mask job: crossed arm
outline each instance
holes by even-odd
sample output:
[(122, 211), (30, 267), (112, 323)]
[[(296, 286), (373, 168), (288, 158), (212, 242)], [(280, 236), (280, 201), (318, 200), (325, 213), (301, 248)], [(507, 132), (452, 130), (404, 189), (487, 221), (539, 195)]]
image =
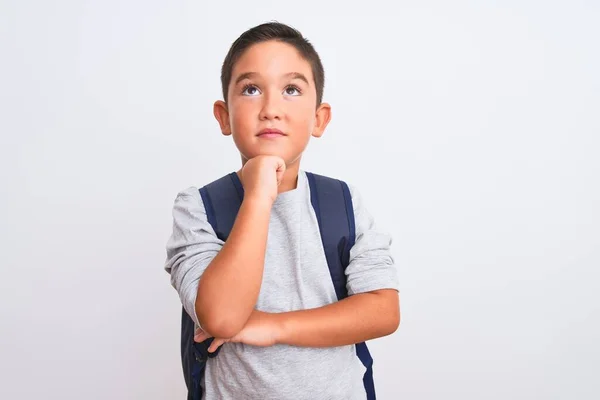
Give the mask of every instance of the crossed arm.
[(392, 288), (354, 295), (335, 303), (319, 308), (281, 313), (267, 313), (255, 310), (251, 314), (241, 331), (230, 338), (223, 338), (200, 329), (196, 334), (195, 340), (200, 342), (210, 337), (216, 336), (209, 351), (213, 352), (225, 342), (238, 342), (258, 346), (270, 346), (276, 344), (284, 344), (309, 347), (329, 347), (340, 346), (358, 343), (391, 334), (398, 328), (400, 320), (399, 301), (398, 292)]
[(357, 294), (332, 304), (312, 309), (279, 313), (266, 313), (254, 309), (258, 297), (262, 277), (270, 208), (259, 200), (248, 197), (244, 200), (227, 241), (203, 273), (198, 286), (198, 294), (194, 308), (203, 329), (197, 332), (195, 340), (199, 342), (211, 337), (216, 337), (209, 351), (213, 351), (226, 341), (239, 342), (259, 346), (270, 346), (276, 344), (285, 344), (310, 347), (327, 347), (348, 345), (391, 334), (398, 328), (400, 320), (399, 299), (397, 289), (386, 289)]

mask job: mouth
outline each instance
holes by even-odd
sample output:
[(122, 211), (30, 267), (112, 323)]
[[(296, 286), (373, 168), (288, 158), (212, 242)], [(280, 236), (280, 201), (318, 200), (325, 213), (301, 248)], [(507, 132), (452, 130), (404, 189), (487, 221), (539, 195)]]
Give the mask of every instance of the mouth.
[(281, 131), (277, 129), (269, 128), (261, 130), (257, 136), (261, 138), (275, 138), (287, 136)]

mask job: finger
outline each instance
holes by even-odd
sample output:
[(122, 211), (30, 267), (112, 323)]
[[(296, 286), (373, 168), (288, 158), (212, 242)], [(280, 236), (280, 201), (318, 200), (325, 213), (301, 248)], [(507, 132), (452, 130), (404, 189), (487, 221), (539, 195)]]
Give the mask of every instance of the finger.
[(195, 334), (194, 337), (194, 341), (197, 342), (202, 342), (207, 339), (211, 336), (201, 329), (198, 329)]
[(284, 160), (279, 158), (277, 162), (276, 174), (277, 184), (279, 185), (281, 182), (283, 178), (286, 168), (286, 166)]
[(277, 165), (276, 170), (277, 172), (282, 174), (284, 173), (286, 169), (286, 165), (284, 160), (282, 158), (278, 157), (277, 160)]
[(216, 351), (220, 346), (226, 342), (226, 340), (224, 339), (219, 338), (215, 338), (209, 347), (208, 352), (212, 353)]
[(217, 351), (217, 349), (227, 341), (226, 339), (216, 338), (215, 338), (211, 344), (208, 351), (212, 353), (213, 352)]

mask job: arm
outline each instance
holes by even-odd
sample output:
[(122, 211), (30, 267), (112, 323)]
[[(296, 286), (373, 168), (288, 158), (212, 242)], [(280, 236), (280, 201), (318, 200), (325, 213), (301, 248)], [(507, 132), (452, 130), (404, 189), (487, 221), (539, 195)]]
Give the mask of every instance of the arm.
[(179, 294), (182, 304), (195, 323), (207, 331), (221, 337), (231, 337), (243, 327), (254, 307), (262, 279), (263, 266), (270, 208), (262, 202), (248, 195), (241, 206), (227, 243), (219, 239), (207, 219), (206, 211), (197, 189), (192, 187), (178, 194), (173, 209), (173, 232), (167, 244), (167, 258), (164, 269), (171, 274), (171, 283)]
[[(219, 345), (227, 341), (238, 342), (258, 346), (269, 346), (278, 343), (301, 346), (318, 347), (347, 345), (391, 334), (398, 328), (400, 319), (400, 311), (398, 291), (398, 279), (395, 266), (390, 251), (391, 237), (376, 228), (373, 219), (364, 207), (356, 191), (351, 188), (354, 203), (357, 238), (350, 254), (350, 263), (346, 269), (348, 297), (340, 301), (317, 308), (272, 314), (254, 310), (243, 329), (233, 337), (226, 339), (219, 338), (213, 342), (210, 351), (214, 351)], [(199, 332), (196, 340), (201, 341), (210, 336), (203, 332)]]
[(271, 206), (277, 195), (277, 188), (285, 169), (285, 161), (273, 156), (260, 156), (248, 161), (243, 168), (244, 199), (226, 243), (219, 239), (208, 221), (206, 211), (197, 189), (192, 187), (177, 195), (173, 209), (173, 232), (167, 244), (167, 258), (165, 267), (186, 311), (197, 325), (219, 337), (232, 337), (243, 327), (254, 309), (262, 280), (263, 269)]
[(196, 296), (195, 309), (199, 321), (204, 330), (217, 337), (231, 337), (241, 330), (252, 312), (258, 297), (262, 280), (271, 204), (261, 198), (246, 196), (242, 204), (228, 239), (221, 250), (214, 258), (203, 273), (198, 285), (198, 292), (203, 294)]
[(389, 335), (396, 331), (400, 322), (399, 296), (397, 290), (380, 290), (354, 295), (332, 304), (320, 308), (273, 314), (274, 322), (279, 325), (278, 343), (298, 346), (315, 347), (329, 347), (353, 344)]
[(279, 339), (282, 343), (301, 346), (337, 346), (351, 344), (391, 334), (399, 327), (400, 313), (397, 272), (390, 250), (392, 240), (391, 236), (378, 229), (373, 218), (365, 206), (362, 197), (354, 187), (350, 186), (355, 215), (356, 229), (356, 241), (350, 252), (350, 262), (346, 270), (348, 297), (340, 301), (319, 308), (282, 313), (277, 316), (281, 324)]
[[(279, 344), (308, 347), (331, 347), (349, 345), (392, 334), (398, 328), (400, 320), (399, 299), (398, 292), (393, 289), (386, 289), (354, 295), (332, 304), (312, 309), (280, 313), (270, 313), (254, 310), (243, 329), (233, 337), (229, 339), (217, 338), (212, 344), (208, 351), (213, 352), (222, 344), (229, 341), (264, 347)], [(196, 333), (195, 340), (201, 342), (212, 336), (200, 329)]]
[(242, 180), (244, 188), (244, 198), (229, 236), (223, 247), (210, 263), (199, 280), (195, 305), (195, 311), (199, 321), (204, 330), (217, 337), (228, 338), (238, 333), (245, 325), (253, 311), (259, 295), (262, 282), (271, 208), (278, 194), (278, 188), (286, 168), (284, 160), (274, 156), (258, 156), (247, 161), (242, 168)]

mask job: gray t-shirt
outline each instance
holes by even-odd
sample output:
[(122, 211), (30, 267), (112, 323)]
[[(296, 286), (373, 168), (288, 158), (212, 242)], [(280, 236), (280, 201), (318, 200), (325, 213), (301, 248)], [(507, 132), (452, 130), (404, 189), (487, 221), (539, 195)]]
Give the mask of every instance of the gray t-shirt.
[[(237, 343), (225, 343), (218, 356), (208, 360), (204, 378), (205, 399), (316, 400), (364, 400), (366, 396), (362, 379), (365, 369), (357, 356), (353, 345), (327, 348), (313, 348), (282, 345), (258, 347)], [(321, 307), (337, 301), (335, 292), (326, 261), (316, 215), (310, 201), (310, 189), (305, 172), (300, 170), (296, 189), (279, 194), (271, 211), (262, 285), (256, 306), (258, 310), (266, 312), (283, 312)], [(223, 245), (208, 222), (202, 200), (196, 187), (191, 187), (177, 194), (173, 210), (173, 233), (167, 244), (167, 260), (164, 268), (171, 274), (171, 283), (179, 294), (183, 306), (198, 325), (194, 307), (199, 278)], [(364, 206), (356, 189), (349, 185), (353, 201), (356, 227), (356, 242), (350, 253), (350, 263), (346, 270), (348, 295), (388, 288), (398, 290), (398, 276), (390, 251), (391, 237), (377, 229), (371, 216)]]

